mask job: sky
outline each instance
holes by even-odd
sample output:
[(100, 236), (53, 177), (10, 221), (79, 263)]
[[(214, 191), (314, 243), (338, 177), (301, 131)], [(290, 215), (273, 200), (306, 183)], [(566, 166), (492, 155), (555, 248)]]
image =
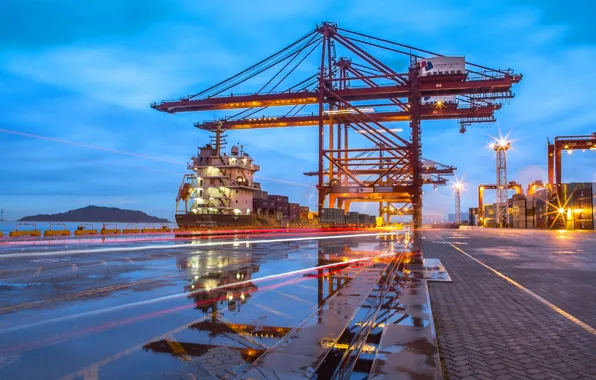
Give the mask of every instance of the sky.
[[(473, 126), (463, 135), (456, 120), (422, 123), (423, 156), (458, 168), (457, 175), (464, 180), (466, 190), (462, 195), (462, 210), (476, 206), (478, 183), (495, 183), (495, 154), (487, 148), (492, 136), (509, 135), (515, 148), (508, 156), (509, 179), (524, 184), (536, 179), (546, 180), (546, 139), (562, 135), (589, 134), (596, 131), (596, 111), (592, 90), (596, 82), (596, 71), (589, 68), (596, 59), (596, 35), (591, 27), (596, 5), (582, 1), (580, 12), (574, 1), (532, 0), (494, 2), (424, 1), (424, 5), (387, 0), (349, 1), (304, 0), (296, 2), (265, 0), (219, 2), (148, 0), (82, 2), (71, 0), (23, 0), (1, 2), (0, 13), (0, 204), (8, 220), (32, 214), (60, 212), (92, 204), (141, 210), (154, 215), (173, 219), (176, 193), (189, 157), (208, 140), (208, 134), (193, 127), (194, 122), (223, 116), (214, 112), (169, 115), (150, 109), (149, 103), (196, 93), (238, 72), (303, 36), (323, 21), (337, 22), (340, 27), (454, 56), (465, 55), (468, 61), (496, 68), (511, 68), (525, 77), (514, 89), (516, 96), (496, 114), (496, 124)], [(313, 179), (302, 175), (317, 168), (316, 132), (312, 127), (275, 130), (229, 131), (229, 143), (240, 142), (261, 166), (260, 181), (265, 191), (290, 195), (290, 201), (314, 206)], [(596, 153), (577, 152), (564, 158), (563, 182), (596, 182)], [(446, 186), (435, 191), (426, 187), (423, 213), (443, 215), (454, 210), (453, 190)], [(360, 210), (374, 212), (371, 205)], [(302, 184), (292, 186), (279, 180)]]

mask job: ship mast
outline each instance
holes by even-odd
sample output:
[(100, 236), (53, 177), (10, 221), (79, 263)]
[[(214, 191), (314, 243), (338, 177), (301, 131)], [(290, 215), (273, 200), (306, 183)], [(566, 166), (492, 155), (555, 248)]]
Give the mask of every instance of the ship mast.
[(211, 142), (215, 147), (215, 156), (220, 156), (221, 154), (221, 150), (226, 146), (226, 142), (225, 138), (228, 136), (224, 134), (225, 131), (222, 126), (222, 122), (219, 122), (217, 126), (213, 132), (214, 133), (211, 137)]

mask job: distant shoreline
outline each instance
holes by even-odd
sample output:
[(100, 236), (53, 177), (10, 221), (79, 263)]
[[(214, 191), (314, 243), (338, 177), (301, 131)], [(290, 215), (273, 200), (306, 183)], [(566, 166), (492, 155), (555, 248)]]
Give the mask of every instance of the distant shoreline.
[(172, 223), (168, 219), (152, 216), (137, 210), (129, 210), (110, 207), (92, 206), (88, 206), (83, 208), (68, 211), (63, 213), (51, 214), (42, 214), (26, 216), (14, 222), (25, 222), (76, 223), (126, 223), (143, 224)]

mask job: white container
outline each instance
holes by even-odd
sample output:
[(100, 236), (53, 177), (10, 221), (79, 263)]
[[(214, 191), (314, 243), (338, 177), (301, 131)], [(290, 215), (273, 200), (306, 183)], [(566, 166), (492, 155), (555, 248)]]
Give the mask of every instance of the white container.
[(422, 105), (438, 104), (437, 105), (441, 104), (445, 105), (446, 104), (457, 103), (456, 98), (456, 96), (425, 96), (427, 97), (422, 97), (421, 102)]
[(465, 57), (433, 57), (426, 59), (419, 59), (418, 61), (420, 65), (419, 74), (421, 76), (443, 75), (452, 74), (460, 74), (465, 73)]

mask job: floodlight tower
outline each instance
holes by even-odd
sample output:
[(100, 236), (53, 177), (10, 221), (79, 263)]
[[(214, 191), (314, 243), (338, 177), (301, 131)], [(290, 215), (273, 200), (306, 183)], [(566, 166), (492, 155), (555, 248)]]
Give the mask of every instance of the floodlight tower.
[(461, 203), (460, 205), (461, 197), (461, 190), (463, 190), (463, 183), (460, 181), (453, 183), (453, 187), (455, 195), (455, 221), (457, 225), (461, 224)]
[(497, 188), (496, 211), (496, 226), (500, 228), (507, 226), (508, 193), (507, 174), (507, 152), (511, 147), (511, 142), (501, 138), (495, 142), (491, 143), (490, 146), (496, 153), (496, 184)]

